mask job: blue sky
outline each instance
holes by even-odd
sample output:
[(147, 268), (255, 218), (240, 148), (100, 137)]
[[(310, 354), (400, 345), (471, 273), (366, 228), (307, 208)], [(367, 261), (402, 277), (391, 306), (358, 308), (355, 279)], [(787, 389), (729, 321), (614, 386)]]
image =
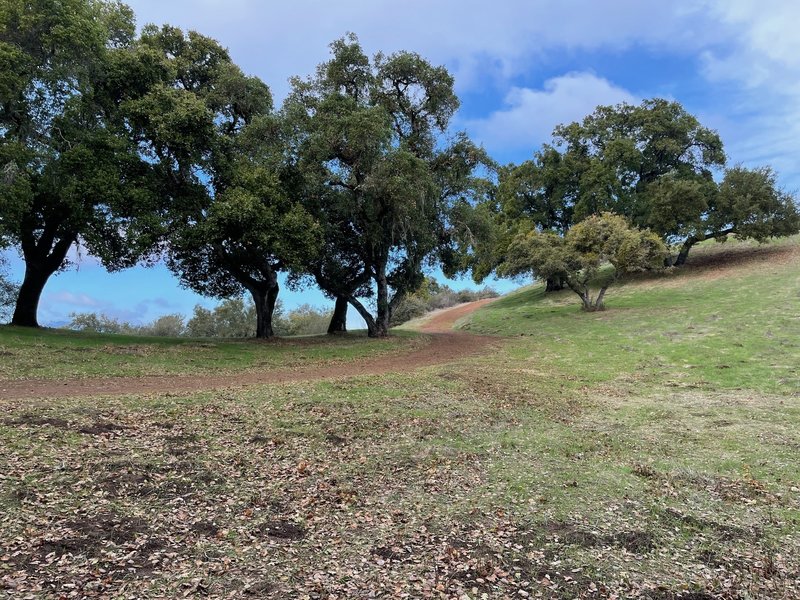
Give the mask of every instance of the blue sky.
[[(131, 0), (139, 23), (168, 23), (210, 35), (229, 48), (234, 60), (248, 73), (263, 78), (279, 102), (289, 90), (288, 77), (308, 74), (327, 57), (327, 43), (349, 31), (355, 32), (368, 52), (414, 50), (434, 63), (446, 65), (454, 75), (462, 105), (453, 127), (465, 130), (500, 162), (523, 161), (548, 138), (555, 124), (577, 120), (599, 105), (659, 96), (678, 100), (705, 124), (719, 131), (731, 162), (749, 165), (771, 164), (778, 170), (781, 184), (792, 192), (800, 187), (800, 155), (795, 147), (800, 136), (800, 38), (794, 29), (800, 20), (800, 3), (789, 0), (707, 0), (685, 1), (615, 0), (607, 3), (594, 0), (497, 0), (493, 2), (462, 0), (407, 1), (357, 0), (280, 2), (248, 0)], [(163, 265), (109, 274), (90, 257), (74, 255), (76, 266), (52, 278), (43, 295), (40, 318), (44, 324), (61, 323), (69, 312), (93, 310), (141, 323), (170, 312), (190, 313), (195, 304), (216, 304), (183, 289)], [(314, 288), (296, 292), (285, 290), (280, 294), (287, 308), (306, 302), (323, 306), (327, 301)], [(11, 254), (12, 275), (20, 279), (23, 264)], [(502, 291), (516, 286), (513, 282), (493, 282)], [(451, 284), (457, 288), (473, 285), (467, 280)]]

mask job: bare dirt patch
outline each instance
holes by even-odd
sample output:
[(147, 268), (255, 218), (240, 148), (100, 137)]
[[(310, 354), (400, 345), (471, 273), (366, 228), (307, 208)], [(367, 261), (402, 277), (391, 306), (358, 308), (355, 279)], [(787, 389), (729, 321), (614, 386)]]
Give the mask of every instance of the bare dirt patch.
[(14, 419), (9, 419), (2, 422), (6, 425), (11, 426), (40, 427), (47, 426), (61, 429), (65, 429), (69, 428), (69, 424), (66, 420), (58, 418), (42, 417), (30, 414), (26, 414)]
[(286, 540), (298, 540), (303, 538), (306, 534), (305, 528), (289, 521), (275, 520), (267, 523), (259, 527), (259, 532), (271, 538)]
[(543, 527), (541, 532), (533, 532), (523, 533), (519, 539), (525, 544), (538, 540), (542, 532), (547, 539), (557, 543), (586, 548), (620, 547), (632, 553), (641, 554), (648, 553), (656, 547), (656, 541), (652, 533), (636, 530), (628, 530), (611, 533), (602, 533), (591, 531), (574, 524), (557, 521), (549, 523)]
[(82, 427), (78, 429), (78, 432), (89, 435), (98, 435), (111, 434), (125, 430), (128, 428), (111, 422), (103, 421), (98, 421), (88, 426)]
[(115, 434), (129, 428), (106, 420), (99, 420), (93, 423), (87, 425), (83, 425), (60, 418), (54, 417), (44, 417), (31, 414), (24, 414), (14, 419), (8, 419), (2, 422), (4, 425), (18, 427), (50, 427), (63, 430), (69, 430), (88, 435), (98, 436), (102, 435)]

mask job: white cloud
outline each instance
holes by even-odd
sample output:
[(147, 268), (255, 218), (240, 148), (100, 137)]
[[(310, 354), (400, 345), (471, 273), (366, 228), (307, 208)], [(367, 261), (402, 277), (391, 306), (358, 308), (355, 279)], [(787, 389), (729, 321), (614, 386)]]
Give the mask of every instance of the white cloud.
[(128, 0), (142, 22), (166, 22), (204, 32), (229, 46), (235, 60), (251, 73), (261, 76), (274, 90), (277, 98), (285, 96), (288, 76), (311, 74), (317, 64), (327, 58), (327, 44), (350, 30), (358, 34), (367, 51), (415, 50), (436, 63), (447, 64), (456, 74), (457, 85), (462, 89), (482, 84), (485, 78), (507, 78), (526, 71), (532, 62), (551, 49), (624, 49), (636, 43), (688, 52), (709, 36), (709, 28), (690, 1), (629, 0), (601, 3), (584, 0), (519, 0), (488, 3), (484, 0), (408, 0), (402, 3), (391, 0), (322, 2), (307, 0), (280, 3), (237, 0), (233, 9), (229, 0), (205, 0), (199, 4), (194, 0)]
[(532, 151), (551, 138), (552, 129), (557, 125), (579, 120), (593, 111), (596, 106), (624, 102), (635, 103), (639, 100), (634, 94), (593, 73), (577, 72), (563, 75), (546, 81), (541, 89), (535, 89), (514, 87), (506, 95), (504, 108), (492, 113), (487, 117), (466, 122), (466, 127), (475, 140), (484, 144), (489, 150), (504, 152), (515, 150), (525, 150)]
[[(735, 77), (751, 84), (770, 83), (771, 74), (777, 69), (800, 70), (800, 38), (797, 34), (797, 24), (800, 20), (800, 3), (783, 0), (715, 0), (710, 3), (710, 12), (729, 28), (729, 36), (733, 43), (728, 53), (710, 52), (706, 54), (708, 72), (710, 76)], [(795, 83), (783, 81), (783, 85)]]
[(771, 164), (777, 169), (784, 184), (791, 189), (800, 188), (800, 156), (797, 152), (797, 140), (800, 136), (800, 38), (795, 29), (800, 18), (800, 3), (781, 0), (709, 0), (707, 8), (725, 30), (727, 43), (701, 53), (703, 74), (712, 84), (729, 90), (728, 100), (714, 107), (725, 116), (728, 125), (720, 128), (730, 159), (750, 165)]

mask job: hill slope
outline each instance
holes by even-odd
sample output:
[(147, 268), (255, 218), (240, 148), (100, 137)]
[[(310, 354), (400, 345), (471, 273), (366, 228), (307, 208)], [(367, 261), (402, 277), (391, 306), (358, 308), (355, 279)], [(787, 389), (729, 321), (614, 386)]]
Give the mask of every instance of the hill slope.
[(763, 246), (747, 243), (707, 244), (696, 249), (687, 267), (657, 276), (641, 277), (625, 285), (609, 289), (606, 312), (581, 314), (572, 291), (545, 295), (542, 286), (528, 287), (507, 296), (478, 312), (467, 327), (470, 331), (502, 335), (531, 337), (513, 344), (515, 356), (533, 356), (553, 369), (585, 379), (586, 383), (599, 383), (632, 377), (655, 384), (708, 389), (749, 389), (779, 393), (800, 392), (800, 244), (797, 238)]
[(462, 324), (467, 330), (500, 335), (489, 351), (410, 372), (176, 394), (140, 394), (127, 397), (0, 401), (0, 585), (19, 596), (331, 598), (387, 597), (474, 598), (635, 598), (655, 600), (800, 597), (800, 398), (797, 375), (800, 316), (800, 266), (796, 239), (768, 246), (731, 245), (700, 248), (685, 271), (640, 280), (610, 291), (606, 313), (583, 314), (569, 293), (546, 297), (539, 288), (528, 288), (482, 308)]

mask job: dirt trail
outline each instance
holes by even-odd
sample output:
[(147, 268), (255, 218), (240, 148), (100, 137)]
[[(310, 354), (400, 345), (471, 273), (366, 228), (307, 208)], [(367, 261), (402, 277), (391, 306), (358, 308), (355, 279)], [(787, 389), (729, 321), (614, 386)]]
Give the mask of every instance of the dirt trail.
[(263, 384), (321, 380), (355, 376), (405, 372), (426, 366), (445, 363), (464, 357), (480, 353), (497, 339), (486, 336), (481, 336), (451, 330), (456, 321), (470, 314), (492, 300), (488, 299), (461, 305), (436, 312), (417, 329), (430, 335), (430, 342), (413, 352), (385, 355), (342, 364), (314, 365), (291, 369), (279, 369), (260, 371), (247, 371), (231, 375), (117, 377), (84, 379), (0, 381), (0, 399), (20, 399), (54, 397), (111, 396), (157, 393), (180, 393)]

